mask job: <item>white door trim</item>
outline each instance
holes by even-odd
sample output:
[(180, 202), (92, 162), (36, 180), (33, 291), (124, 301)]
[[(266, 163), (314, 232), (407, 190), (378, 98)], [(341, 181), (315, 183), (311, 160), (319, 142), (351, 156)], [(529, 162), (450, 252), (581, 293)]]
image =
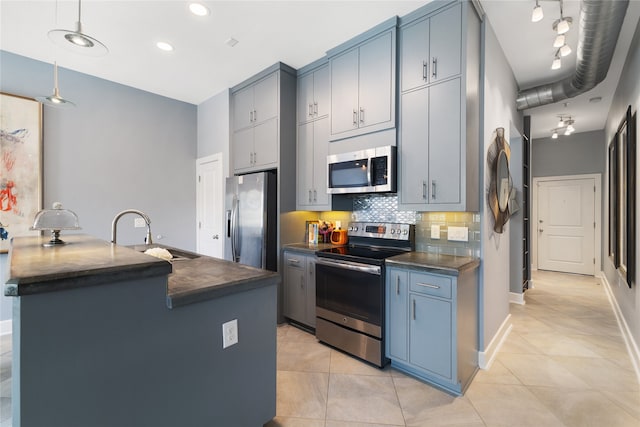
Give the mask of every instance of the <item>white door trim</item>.
[(578, 175), (553, 176), (547, 177), (533, 177), (532, 202), (532, 207), (531, 214), (532, 219), (530, 233), (532, 237), (531, 255), (532, 265), (532, 270), (538, 270), (538, 239), (536, 229), (536, 224), (538, 224), (538, 185), (540, 182), (551, 181), (574, 180), (585, 179), (594, 179), (595, 187), (596, 188), (594, 202), (595, 205), (594, 220), (596, 224), (594, 246), (595, 268), (594, 270), (597, 274), (602, 268), (601, 254), (602, 252), (602, 230), (602, 210), (601, 187), (601, 174), (582, 174)]
[[(201, 165), (211, 162), (218, 161), (221, 167), (222, 181), (224, 184), (225, 177), (224, 173), (223, 154), (224, 153), (220, 152), (214, 154), (196, 159), (196, 169), (195, 180), (197, 200), (196, 201), (196, 212), (199, 213), (200, 203), (201, 202), (198, 198), (198, 179)], [(200, 231), (198, 222), (200, 220), (197, 218), (195, 226), (196, 228), (196, 252), (200, 252), (200, 237), (199, 233)], [(225, 230), (224, 217), (224, 210), (221, 214), (220, 230)], [(223, 211), (224, 209), (224, 193), (225, 189), (223, 187), (222, 191)], [(224, 254), (224, 243), (222, 243), (222, 254)]]

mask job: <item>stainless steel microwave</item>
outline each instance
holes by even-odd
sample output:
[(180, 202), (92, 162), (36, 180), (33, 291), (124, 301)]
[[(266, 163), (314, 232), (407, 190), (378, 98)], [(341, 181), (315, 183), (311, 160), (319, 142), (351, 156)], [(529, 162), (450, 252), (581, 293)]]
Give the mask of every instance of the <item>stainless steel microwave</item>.
[(396, 192), (396, 146), (384, 146), (375, 148), (346, 153), (331, 155), (327, 156), (328, 170), (328, 193), (333, 194), (365, 193), (378, 192)]

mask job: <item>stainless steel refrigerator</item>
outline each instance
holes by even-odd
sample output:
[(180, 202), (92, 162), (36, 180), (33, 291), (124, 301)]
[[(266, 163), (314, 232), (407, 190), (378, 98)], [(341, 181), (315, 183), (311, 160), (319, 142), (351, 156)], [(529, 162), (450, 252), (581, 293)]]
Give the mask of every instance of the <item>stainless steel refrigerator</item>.
[(275, 170), (227, 178), (225, 203), (226, 221), (225, 244), (225, 259), (244, 264), (277, 272), (277, 178)]

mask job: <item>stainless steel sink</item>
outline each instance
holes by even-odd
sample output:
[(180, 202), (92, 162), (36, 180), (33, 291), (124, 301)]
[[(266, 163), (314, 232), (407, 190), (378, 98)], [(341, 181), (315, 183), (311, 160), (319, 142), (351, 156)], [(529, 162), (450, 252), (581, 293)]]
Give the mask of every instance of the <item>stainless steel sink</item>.
[(182, 251), (177, 249), (169, 248), (164, 248), (166, 249), (171, 253), (172, 257), (171, 261), (175, 261), (186, 260), (196, 259), (200, 257), (200, 255), (190, 252)]

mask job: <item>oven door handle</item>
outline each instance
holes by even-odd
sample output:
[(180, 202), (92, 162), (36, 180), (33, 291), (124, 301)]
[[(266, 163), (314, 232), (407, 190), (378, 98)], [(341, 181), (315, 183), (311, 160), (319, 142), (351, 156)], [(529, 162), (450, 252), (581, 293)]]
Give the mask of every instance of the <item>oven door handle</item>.
[(362, 272), (377, 275), (381, 275), (381, 267), (371, 265), (352, 262), (344, 262), (328, 260), (321, 258), (317, 258), (316, 264), (322, 265), (330, 267), (346, 269), (354, 271)]

